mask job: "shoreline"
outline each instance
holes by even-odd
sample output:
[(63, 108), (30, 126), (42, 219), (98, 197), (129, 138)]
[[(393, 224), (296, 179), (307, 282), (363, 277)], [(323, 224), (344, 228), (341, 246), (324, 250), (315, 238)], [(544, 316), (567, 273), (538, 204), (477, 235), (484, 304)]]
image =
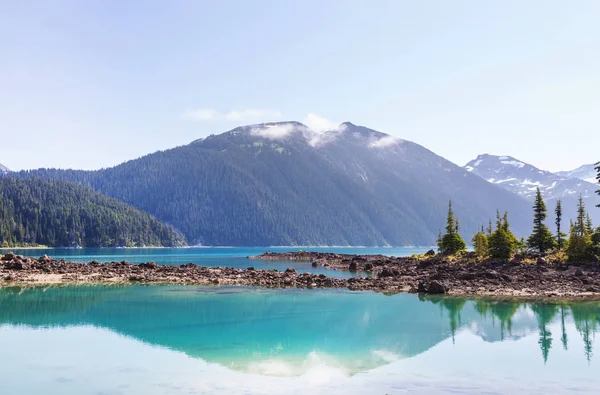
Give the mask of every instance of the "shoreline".
[[(600, 300), (600, 267), (596, 265), (571, 265), (535, 264), (455, 263), (445, 261), (445, 257), (389, 257), (381, 255), (352, 255), (310, 252), (267, 253), (248, 259), (249, 267), (245, 269), (222, 267), (203, 267), (190, 263), (177, 266), (159, 265), (153, 262), (134, 264), (125, 261), (102, 263), (95, 261), (84, 263), (53, 259), (45, 255), (39, 258), (27, 258), (9, 253), (0, 258), (0, 287), (21, 286), (25, 287), (67, 285), (156, 285), (243, 286), (273, 288), (297, 288), (301, 289), (330, 288), (347, 289), (351, 291), (372, 291), (392, 294), (399, 293), (417, 293), (422, 294), (521, 300), (573, 301)], [(363, 272), (370, 277), (333, 278), (322, 274), (299, 273), (293, 268), (282, 270), (255, 270), (251, 265), (252, 259), (283, 261), (311, 261), (313, 267), (321, 267), (354, 272)]]

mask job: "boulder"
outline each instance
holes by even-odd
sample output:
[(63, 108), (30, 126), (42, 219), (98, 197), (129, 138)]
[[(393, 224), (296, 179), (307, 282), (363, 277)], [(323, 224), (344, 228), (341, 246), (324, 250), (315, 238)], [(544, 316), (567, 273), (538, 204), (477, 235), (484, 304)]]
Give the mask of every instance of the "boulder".
[(352, 261), (349, 265), (349, 271), (354, 272), (356, 272), (358, 270), (358, 266), (356, 261)]
[(160, 266), (158, 264), (153, 261), (148, 262), (139, 264), (139, 267), (149, 269), (156, 269)]
[(448, 292), (448, 287), (441, 282), (436, 280), (431, 281), (427, 281), (421, 280), (418, 284), (417, 292), (421, 293), (434, 294), (444, 294)]
[(285, 271), (286, 274), (297, 274), (296, 270), (293, 268), (287, 268)]
[(2, 258), (3, 261), (10, 261), (14, 259), (15, 258), (15, 254), (11, 252), (7, 252)]
[(428, 250), (425, 254), (425, 256), (435, 256), (436, 254), (436, 252), (432, 249)]

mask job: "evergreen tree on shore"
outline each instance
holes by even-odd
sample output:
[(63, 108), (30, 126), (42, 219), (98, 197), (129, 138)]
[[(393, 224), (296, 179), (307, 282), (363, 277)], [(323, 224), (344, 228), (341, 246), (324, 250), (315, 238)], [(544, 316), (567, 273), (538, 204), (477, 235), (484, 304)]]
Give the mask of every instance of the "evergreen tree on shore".
[(562, 222), (562, 203), (560, 199), (556, 202), (555, 215), (555, 222), (557, 231), (556, 238), (556, 246), (559, 251), (562, 251), (565, 247), (567, 234), (563, 233), (561, 228)]
[(535, 250), (543, 254), (554, 247), (554, 238), (544, 222), (547, 216), (547, 209), (539, 188), (537, 188), (536, 199), (533, 207), (534, 209), (534, 225), (533, 232), (528, 239), (527, 244), (530, 248)]
[(497, 212), (497, 222), (496, 229), (489, 238), (489, 252), (491, 257), (495, 259), (508, 260), (513, 256), (519, 245), (519, 241), (515, 235), (510, 230), (510, 226), (508, 220), (508, 215), (506, 212), (501, 219), (499, 212)]
[(574, 262), (580, 262), (590, 258), (592, 243), (591, 235), (588, 229), (586, 218), (587, 217), (585, 207), (581, 195), (579, 198), (577, 212), (578, 212), (576, 221), (571, 227), (569, 241), (569, 245), (567, 249), (567, 253), (569, 261)]
[(472, 241), (473, 246), (475, 254), (480, 258), (484, 258), (488, 255), (489, 251), (489, 247), (488, 238), (484, 232), (483, 227), (482, 229), (473, 236)]
[(448, 213), (447, 218), (446, 233), (439, 238), (438, 243), (438, 248), (440, 253), (445, 254), (455, 254), (466, 249), (466, 244), (465, 242), (458, 232), (459, 228), (459, 224), (458, 220), (454, 218), (452, 207), (452, 203), (453, 202), (449, 201)]
[[(597, 162), (596, 165), (597, 174), (596, 179), (598, 184), (600, 184), (600, 162)], [(596, 192), (600, 197), (600, 190), (599, 188)], [(598, 204), (597, 207), (600, 207), (600, 204)]]

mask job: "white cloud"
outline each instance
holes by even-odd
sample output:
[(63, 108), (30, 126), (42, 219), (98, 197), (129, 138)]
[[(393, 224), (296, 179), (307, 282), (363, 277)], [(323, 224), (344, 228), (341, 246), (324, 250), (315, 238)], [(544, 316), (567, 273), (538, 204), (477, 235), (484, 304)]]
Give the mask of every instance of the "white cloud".
[(271, 109), (254, 109), (234, 110), (224, 113), (218, 111), (210, 108), (199, 108), (201, 109), (189, 110), (182, 115), (186, 119), (200, 121), (252, 121), (261, 120), (267, 122), (282, 118), (282, 115), (280, 111)]
[(330, 131), (334, 130), (338, 130), (340, 127), (339, 123), (334, 122), (316, 114), (310, 113), (304, 118), (303, 123), (310, 129), (316, 132)]
[(376, 148), (383, 148), (391, 146), (402, 142), (402, 139), (401, 139), (397, 137), (388, 135), (388, 136), (383, 137), (375, 140), (369, 143), (369, 147)]
[(282, 123), (284, 124), (266, 125), (254, 128), (250, 132), (252, 135), (262, 137), (273, 140), (282, 139), (290, 135), (296, 128), (295, 124), (287, 123)]

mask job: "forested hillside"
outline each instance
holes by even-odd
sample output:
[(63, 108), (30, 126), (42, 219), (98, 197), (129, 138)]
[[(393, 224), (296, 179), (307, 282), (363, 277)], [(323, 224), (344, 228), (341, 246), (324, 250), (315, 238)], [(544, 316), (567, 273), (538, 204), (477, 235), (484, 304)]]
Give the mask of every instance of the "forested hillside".
[(36, 179), (15, 179), (0, 175), (0, 246), (8, 247), (18, 245), (74, 246), (90, 247), (103, 246), (177, 246), (185, 244), (185, 239), (182, 235), (153, 217), (130, 206), (85, 187), (63, 181)]
[(439, 227), (444, 225), (448, 199), (453, 199), (456, 213), (463, 219), (460, 231), (470, 235), (495, 215), (497, 209), (510, 211), (516, 233), (525, 235), (530, 229), (530, 203), (468, 172), (417, 144), (348, 123), (333, 131), (317, 135), (295, 121), (241, 127), (220, 135), (213, 135), (185, 146), (155, 153), (108, 169), (89, 171), (43, 169), (10, 174), (15, 177), (38, 177), (67, 180), (88, 186), (152, 214), (182, 231), (191, 243), (210, 245), (434, 245)]

